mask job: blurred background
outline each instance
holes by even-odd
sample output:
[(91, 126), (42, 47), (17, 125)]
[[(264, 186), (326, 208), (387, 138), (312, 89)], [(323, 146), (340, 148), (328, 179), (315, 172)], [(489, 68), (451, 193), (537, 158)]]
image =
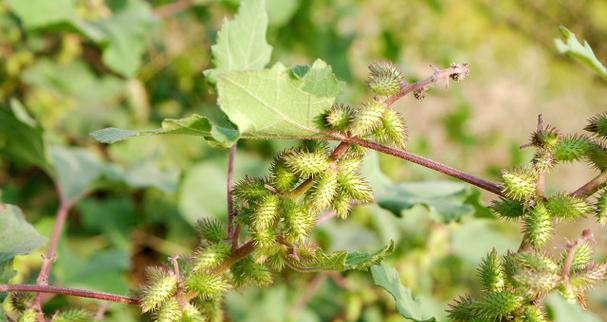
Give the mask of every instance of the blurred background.
[[(181, 136), (140, 138), (108, 146), (96, 143), (87, 133), (107, 126), (137, 129), (157, 128), (164, 118), (216, 112), (215, 93), (201, 72), (212, 67), (210, 47), (224, 18), (235, 14), (238, 0), (106, 0), (1, 0), (0, 5), (0, 106), (32, 122), (54, 156), (55, 171), (44, 162), (8, 151), (0, 156), (0, 201), (19, 205), (28, 220), (45, 236), (51, 231), (58, 202), (52, 179), (61, 175), (56, 159), (74, 158), (83, 168), (66, 172), (71, 180), (96, 167), (119, 172), (121, 176), (101, 175), (83, 189), (69, 216), (52, 277), (52, 284), (126, 294), (142, 281), (144, 266), (158, 263), (175, 254), (188, 254), (195, 243), (193, 225), (199, 217), (224, 218), (227, 151), (210, 146), (199, 139)], [(367, 64), (383, 60), (393, 61), (411, 81), (431, 75), (430, 65), (445, 67), (453, 62), (471, 64), (471, 75), (463, 82), (432, 90), (423, 102), (407, 96), (397, 106), (405, 116), (409, 127), (409, 150), (490, 180), (497, 180), (501, 169), (528, 163), (533, 151), (519, 150), (535, 127), (538, 114), (565, 133), (581, 132), (589, 116), (606, 110), (607, 83), (585, 67), (558, 53), (554, 44), (562, 24), (590, 43), (600, 61), (607, 62), (607, 1), (601, 0), (410, 0), (406, 1), (382, 0), (267, 0), (270, 23), (267, 40), (274, 48), (272, 61), (293, 65), (324, 59), (348, 86), (340, 101), (355, 104), (366, 100)], [(449, 189), (461, 189), (472, 211), (454, 221), (439, 219), (434, 208), (417, 205), (396, 215), (375, 205), (360, 206), (347, 222), (327, 221), (318, 227), (315, 238), (324, 248), (368, 251), (377, 249), (393, 239), (398, 247), (388, 261), (398, 269), (402, 282), (442, 317), (448, 301), (468, 290), (479, 290), (473, 268), (493, 246), (501, 253), (519, 246), (518, 226), (493, 219), (484, 206), (493, 198), (461, 184)], [(276, 277), (275, 287), (230, 292), (224, 304), (228, 321), (402, 321), (387, 293), (373, 285), (369, 273), (305, 274), (288, 271)], [(396, 184), (449, 179), (392, 157), (371, 155), (366, 162), (376, 188), (387, 180)], [(295, 142), (240, 141), (236, 159), (236, 177), (265, 174), (271, 156)], [(580, 313), (557, 298), (547, 300), (556, 321), (607, 321), (607, 287), (592, 291), (591, 308), (594, 314)], [(560, 166), (547, 181), (549, 193), (575, 189), (597, 174), (583, 163)], [(559, 235), (550, 247), (556, 252), (588, 226), (594, 227), (601, 258), (605, 259), (606, 234), (588, 220), (559, 226)], [(33, 282), (40, 265), (41, 251), (17, 258), (15, 282)], [(107, 321), (146, 321), (135, 309), (113, 303), (107, 309)], [(99, 303), (59, 296), (51, 298), (45, 307), (50, 311), (70, 305), (95, 308)], [(0, 133), (0, 152), (18, 135), (4, 127)]]

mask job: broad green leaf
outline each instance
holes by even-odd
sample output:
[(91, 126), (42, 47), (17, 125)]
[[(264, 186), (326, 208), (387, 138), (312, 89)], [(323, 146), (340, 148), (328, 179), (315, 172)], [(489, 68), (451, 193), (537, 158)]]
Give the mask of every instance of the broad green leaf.
[[(516, 241), (500, 231), (499, 228), (504, 229), (504, 224), (493, 220), (481, 219), (475, 219), (466, 222), (460, 226), (453, 232), (452, 237), (451, 245), (453, 253), (474, 265), (478, 265), (481, 261), (483, 257), (493, 249), (497, 250), (498, 254), (503, 254), (510, 250), (515, 249), (519, 246)], [(479, 241), (485, 241), (480, 244)]]
[(419, 182), (413, 183), (395, 184), (387, 188), (384, 193), (379, 194), (376, 198), (378, 205), (398, 216), (402, 216), (406, 211), (417, 205), (423, 205), (428, 209), (431, 217), (438, 222), (443, 223), (448, 223), (467, 215), (473, 214), (475, 210), (473, 206), (465, 203), (471, 193), (471, 189), (467, 185), (460, 183), (446, 181), (442, 182)]
[(384, 264), (372, 266), (371, 269), (372, 276), (375, 284), (385, 289), (394, 298), (397, 310), (404, 317), (418, 322), (425, 321), (436, 321), (436, 320), (424, 305), (424, 304), (414, 298), (411, 292), (411, 290), (402, 285), (397, 271), (392, 267), (384, 263)]
[[(7, 283), (14, 275), (14, 271), (12, 267), (12, 261), (15, 256), (19, 255), (26, 254), (44, 245), (46, 238), (40, 235), (33, 226), (26, 221), (20, 209), (16, 206), (8, 204), (0, 204), (0, 229), (3, 233), (0, 233), (0, 284)], [(0, 303), (6, 295), (0, 292)]]
[(217, 80), (218, 100), (221, 109), (227, 114), (229, 118), (239, 129), (242, 137), (247, 138), (272, 139), (298, 139), (314, 137), (321, 134), (315, 124), (315, 118), (331, 106), (341, 90), (342, 85), (332, 74), (330, 66), (318, 59), (302, 79), (294, 78), (290, 71), (281, 64), (277, 64), (270, 70), (242, 72), (230, 72), (220, 75)]
[(161, 128), (152, 130), (143, 130), (139, 131), (114, 128), (107, 128), (95, 131), (89, 134), (99, 142), (108, 143), (113, 143), (134, 137), (148, 135), (184, 135), (199, 136), (211, 142), (224, 147), (229, 147), (238, 139), (239, 133), (237, 129), (233, 127), (234, 126), (225, 120), (222, 124), (200, 115), (196, 114), (180, 119), (165, 119), (162, 123)]
[(139, 161), (131, 165), (127, 168), (123, 170), (118, 170), (121, 178), (126, 184), (133, 188), (138, 188), (153, 187), (165, 192), (171, 192), (176, 190), (180, 172), (175, 169), (171, 168), (164, 169), (159, 167), (159, 165), (154, 156)]
[(29, 165), (36, 165), (46, 170), (47, 164), (45, 152), (45, 147), (42, 135), (42, 129), (36, 126), (34, 127), (22, 122), (7, 108), (0, 108), (0, 152), (5, 153), (19, 161), (24, 162)]
[(103, 176), (117, 176), (113, 169), (106, 165), (94, 154), (82, 148), (71, 148), (55, 146), (50, 149), (50, 154), (57, 182), (60, 190), (64, 198), (71, 202), (75, 202), (91, 189), (93, 182)]
[(583, 44), (579, 42), (575, 34), (564, 27), (559, 28), (565, 40), (555, 39), (555, 44), (559, 52), (568, 56), (589, 67), (597, 73), (605, 80), (607, 81), (607, 68), (598, 60), (589, 44), (585, 40)]
[(232, 20), (226, 20), (217, 35), (217, 40), (216, 44), (212, 46), (213, 60), (216, 68), (205, 71), (205, 74), (213, 81), (222, 73), (230, 71), (237, 71), (260, 70), (264, 68), (270, 60), (272, 48), (266, 41), (266, 33), (268, 22), (265, 0), (246, 0), (241, 2), (238, 12)]
[(43, 27), (52, 24), (70, 20), (75, 16), (74, 0), (7, 0), (11, 10), (22, 20), (26, 28), (34, 28)]

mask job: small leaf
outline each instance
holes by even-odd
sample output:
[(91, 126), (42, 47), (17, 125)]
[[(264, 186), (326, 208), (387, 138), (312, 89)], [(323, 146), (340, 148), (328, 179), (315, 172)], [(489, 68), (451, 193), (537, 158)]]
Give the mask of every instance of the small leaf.
[(226, 20), (217, 35), (217, 43), (212, 46), (213, 60), (216, 68), (205, 71), (205, 75), (212, 80), (216, 80), (218, 75), (225, 72), (230, 71), (260, 70), (264, 68), (270, 60), (272, 48), (266, 41), (266, 32), (268, 24), (268, 17), (264, 0), (247, 0), (242, 2), (236, 16), (231, 20)]
[(384, 264), (372, 266), (371, 271), (373, 278), (375, 284), (383, 288), (392, 295), (396, 303), (396, 308), (401, 315), (406, 318), (418, 322), (426, 321), (430, 322), (436, 320), (424, 306), (424, 305), (414, 298), (410, 290), (401, 284), (397, 271), (393, 268), (384, 263)]
[(598, 60), (589, 44), (585, 40), (583, 44), (578, 41), (575, 34), (564, 27), (560, 27), (560, 30), (566, 42), (560, 39), (555, 39), (555, 44), (559, 52), (568, 56), (589, 67), (597, 73), (602, 78), (607, 81), (607, 68)]

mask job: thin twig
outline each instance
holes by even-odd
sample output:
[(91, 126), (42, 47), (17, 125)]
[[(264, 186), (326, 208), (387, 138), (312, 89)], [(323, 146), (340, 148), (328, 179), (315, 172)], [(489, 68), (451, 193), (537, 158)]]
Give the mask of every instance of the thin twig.
[(227, 230), (228, 236), (233, 242), (234, 237), (233, 224), (234, 217), (233, 194), (233, 181), (234, 163), (236, 148), (236, 143), (230, 147), (229, 152), (228, 164), (227, 177), (227, 211), (228, 215), (227, 222)]
[(607, 170), (602, 172), (596, 177), (579, 188), (570, 194), (571, 196), (583, 198), (591, 196), (593, 194), (607, 184)]
[(77, 289), (57, 287), (56, 286), (42, 285), (27, 284), (13, 285), (8, 284), (1, 285), (0, 283), (0, 292), (33, 292), (37, 293), (60, 294), (64, 295), (95, 299), (119, 303), (134, 305), (139, 305), (141, 301), (137, 298), (99, 292)]
[[(36, 281), (36, 285), (48, 285), (48, 280), (52, 265), (56, 258), (56, 251), (59, 239), (63, 230), (69, 211), (72, 205), (72, 203), (68, 201), (57, 184), (56, 188), (59, 198), (60, 203), (55, 216), (55, 223), (49, 239), (47, 251), (43, 256), (43, 260), (41, 268)], [(33, 304), (33, 308), (38, 312), (42, 312), (41, 306), (42, 300), (42, 294), (37, 294), (36, 298)]]
[(354, 137), (349, 137), (339, 133), (331, 133), (330, 135), (335, 139), (359, 145), (387, 154), (415, 163), (422, 166), (450, 176), (469, 183), (482, 189), (493, 193), (500, 196), (504, 196), (503, 188), (499, 185), (474, 176), (446, 165), (414, 154), (406, 151), (397, 149)]
[[(543, 197), (545, 192), (545, 175), (544, 171), (540, 170), (538, 172), (538, 177), (536, 185), (536, 189), (538, 196)], [(543, 131), (544, 127), (544, 123), (542, 114), (538, 114), (537, 127), (537, 132), (539, 132)]]

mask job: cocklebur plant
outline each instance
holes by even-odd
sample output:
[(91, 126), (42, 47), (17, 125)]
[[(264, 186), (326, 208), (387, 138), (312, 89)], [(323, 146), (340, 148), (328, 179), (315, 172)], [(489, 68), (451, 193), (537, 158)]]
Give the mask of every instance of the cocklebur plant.
[(585, 230), (575, 242), (567, 242), (560, 258), (553, 259), (546, 254), (546, 245), (553, 236), (554, 222), (571, 221), (592, 214), (600, 223), (605, 224), (605, 191), (600, 192), (594, 206), (586, 201), (586, 197), (593, 194), (604, 185), (591, 182), (572, 193), (559, 193), (549, 196), (544, 195), (544, 175), (552, 170), (560, 162), (585, 161), (604, 173), (603, 161), (607, 154), (604, 144), (607, 136), (603, 129), (607, 123), (607, 115), (603, 113), (592, 117), (585, 128), (593, 137), (578, 134), (564, 136), (554, 127), (545, 125), (540, 115), (537, 129), (531, 136), (530, 143), (523, 147), (534, 147), (536, 152), (528, 167), (502, 171), (503, 198), (494, 202), (491, 208), (497, 216), (510, 220), (521, 220), (523, 240), (519, 250), (498, 258), (494, 250), (482, 262), (479, 269), (479, 275), (483, 291), (478, 297), (466, 296), (454, 301), (449, 310), (449, 318), (453, 321), (548, 321), (541, 307), (541, 300), (552, 292), (559, 293), (569, 301), (586, 308), (586, 291), (607, 279), (607, 263), (595, 263), (592, 248), (593, 237), (591, 230)]

